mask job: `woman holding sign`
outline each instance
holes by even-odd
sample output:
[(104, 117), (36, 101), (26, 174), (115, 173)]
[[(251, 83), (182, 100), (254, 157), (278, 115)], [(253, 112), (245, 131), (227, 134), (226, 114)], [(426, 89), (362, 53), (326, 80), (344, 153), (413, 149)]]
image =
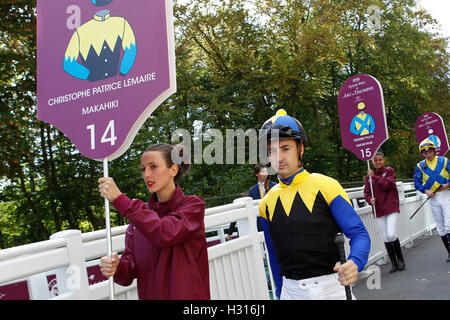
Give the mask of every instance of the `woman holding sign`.
[(204, 223), (205, 204), (203, 199), (197, 196), (185, 196), (177, 183), (190, 167), (187, 163), (176, 164), (172, 159), (183, 159), (184, 149), (180, 146), (172, 146), (163, 143), (150, 146), (143, 154), (141, 160), (141, 166), (142, 176), (152, 196), (148, 202), (129, 198), (119, 190), (112, 178), (99, 178), (99, 190), (102, 197), (109, 200), (120, 213), (130, 221), (126, 234), (125, 242), (126, 246), (121, 258), (115, 253), (110, 257), (102, 257), (100, 264), (103, 275), (109, 277), (114, 276), (114, 281), (123, 286), (129, 286), (136, 277), (139, 299), (173, 299), (177, 300), (202, 299), (210, 299), (208, 259)]
[[(397, 223), (399, 212), (399, 200), (398, 191), (396, 185), (396, 175), (393, 168), (385, 166), (385, 158), (383, 152), (378, 151), (372, 160), (375, 170), (368, 169), (368, 173), (365, 180), (364, 195), (366, 201), (375, 207), (376, 217), (379, 228), (382, 233), (386, 249), (390, 258), (392, 266), (389, 272), (392, 273), (398, 270), (401, 271), (405, 269), (405, 264), (401, 249), (400, 243), (396, 233)], [(372, 181), (373, 193), (374, 197), (372, 197), (370, 182), (370, 178)]]

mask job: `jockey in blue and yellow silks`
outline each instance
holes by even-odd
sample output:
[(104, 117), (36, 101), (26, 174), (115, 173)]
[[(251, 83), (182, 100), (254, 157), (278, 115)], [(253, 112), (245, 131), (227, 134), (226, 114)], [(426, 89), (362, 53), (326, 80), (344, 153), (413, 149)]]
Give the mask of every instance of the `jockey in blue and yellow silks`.
[(353, 134), (361, 136), (374, 133), (375, 127), (375, 123), (371, 115), (364, 112), (365, 108), (365, 104), (361, 101), (358, 105), (358, 110), (360, 110), (360, 113), (353, 118), (351, 123), (350, 130)]
[[(434, 192), (441, 186), (449, 182), (450, 162), (447, 157), (437, 156), (433, 155), (430, 160), (427, 158), (418, 163), (416, 166), (414, 178), (415, 184), (415, 188), (419, 191), (423, 193), (427, 190)], [(428, 138), (420, 143), (419, 152), (421, 153), (427, 151), (435, 150), (435, 146), (433, 142)]]
[[(260, 217), (266, 219), (283, 280), (281, 295), (280, 299), (345, 299), (345, 290), (341, 285), (345, 286), (354, 283), (367, 262), (370, 245), (369, 235), (343, 188), (336, 180), (321, 174), (307, 172), (303, 167), (303, 154), (308, 142), (305, 130), (298, 120), (290, 116), (282, 109), (264, 123), (261, 129), (267, 131), (260, 136), (260, 147), (266, 139), (271, 166), (278, 172), (279, 183), (269, 190), (259, 204)], [(337, 247), (334, 241), (336, 233), (344, 233), (350, 240), (350, 252), (347, 262), (340, 266)]]
[[(125, 75), (129, 72), (134, 63), (137, 51), (135, 35), (130, 25), (126, 19), (122, 17), (111, 17), (109, 10), (101, 10), (95, 14), (94, 18), (81, 26), (74, 32), (68, 45), (65, 54), (63, 65), (64, 70), (69, 74), (79, 79), (92, 81), (96, 81), (108, 78), (116, 75), (118, 71), (120, 62), (120, 74)], [(119, 60), (123, 48), (124, 53), (121, 61)], [(80, 57), (80, 64), (78, 61)]]
[(444, 245), (448, 252), (447, 262), (450, 262), (450, 188), (450, 162), (448, 158), (435, 155), (435, 145), (431, 140), (427, 138), (420, 143), (419, 147), (419, 151), (425, 159), (418, 163), (416, 166), (414, 177), (415, 188), (419, 191), (426, 194), (431, 199), (429, 201), (433, 217), (436, 223), (437, 230), (442, 239)]

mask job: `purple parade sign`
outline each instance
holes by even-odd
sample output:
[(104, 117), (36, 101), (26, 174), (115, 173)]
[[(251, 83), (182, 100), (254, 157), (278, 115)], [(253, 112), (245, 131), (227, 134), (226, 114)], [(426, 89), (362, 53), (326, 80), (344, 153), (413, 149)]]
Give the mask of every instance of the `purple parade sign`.
[(449, 149), (449, 144), (443, 120), (442, 119), (439, 114), (432, 112), (421, 114), (421, 116), (417, 119), (415, 126), (415, 130), (418, 146), (424, 139), (428, 138), (435, 144), (436, 148), (436, 155), (441, 156), (445, 156)]
[(38, 119), (53, 125), (64, 133), (84, 156), (98, 160), (112, 160), (120, 156), (131, 144), (137, 132), (148, 117), (161, 103), (176, 91), (173, 17), (172, 0), (38, 0), (37, 7), (38, 16), (37, 31), (37, 69)]
[(364, 74), (360, 74), (349, 78), (342, 86), (339, 92), (338, 99), (338, 105), (341, 131), (341, 135), (343, 147), (351, 151), (361, 160), (366, 161), (372, 159), (379, 148), (387, 139), (388, 135), (384, 104), (383, 93), (381, 85), (374, 77)]

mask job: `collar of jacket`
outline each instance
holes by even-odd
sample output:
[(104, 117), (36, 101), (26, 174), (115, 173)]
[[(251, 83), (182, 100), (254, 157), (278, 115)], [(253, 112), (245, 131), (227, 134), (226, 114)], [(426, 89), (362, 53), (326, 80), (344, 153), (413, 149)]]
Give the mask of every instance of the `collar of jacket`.
[(438, 158), (436, 155), (431, 161), (430, 161), (426, 159), (425, 158), (425, 163), (427, 165), (423, 167), (429, 166), (433, 171), (435, 167), (436, 167)]
[(108, 19), (111, 15), (109, 10), (100, 10), (102, 11), (98, 11), (94, 16), (94, 20), (102, 22)]
[(291, 183), (289, 184), (282, 181), (285, 180), (290, 179), (292, 176), (286, 179), (279, 179), (280, 186), (285, 187), (289, 187), (290, 185), (294, 185), (301, 184), (304, 180), (309, 174), (303, 167), (300, 171), (293, 175), (293, 179)]
[(176, 185), (176, 188), (171, 197), (169, 200), (163, 202), (159, 202), (157, 198), (156, 193), (153, 193), (148, 203), (150, 209), (156, 211), (161, 214), (162, 213), (167, 213), (174, 209), (179, 201), (181, 199), (185, 196), (182, 190), (179, 185)]
[(379, 169), (375, 169), (374, 171), (374, 174), (378, 175), (382, 175), (386, 170), (386, 167), (384, 166)]

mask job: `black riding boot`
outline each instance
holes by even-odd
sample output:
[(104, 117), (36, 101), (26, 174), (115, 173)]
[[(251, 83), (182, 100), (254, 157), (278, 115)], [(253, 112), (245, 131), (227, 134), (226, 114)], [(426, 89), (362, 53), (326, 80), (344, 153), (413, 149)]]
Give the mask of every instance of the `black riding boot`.
[(402, 253), (400, 242), (398, 238), (393, 242), (394, 251), (397, 258), (398, 264), (398, 270), (400, 271), (404, 270), (406, 265), (405, 264), (404, 259)]
[(441, 237), (441, 238), (448, 253), (448, 257), (446, 261), (449, 262), (450, 262), (450, 248), (449, 246), (450, 234), (448, 234)]
[(385, 246), (389, 256), (391, 263), (392, 266), (390, 270), (389, 269), (389, 273), (392, 273), (398, 270), (398, 265), (396, 257), (394, 250), (393, 242), (385, 242)]

